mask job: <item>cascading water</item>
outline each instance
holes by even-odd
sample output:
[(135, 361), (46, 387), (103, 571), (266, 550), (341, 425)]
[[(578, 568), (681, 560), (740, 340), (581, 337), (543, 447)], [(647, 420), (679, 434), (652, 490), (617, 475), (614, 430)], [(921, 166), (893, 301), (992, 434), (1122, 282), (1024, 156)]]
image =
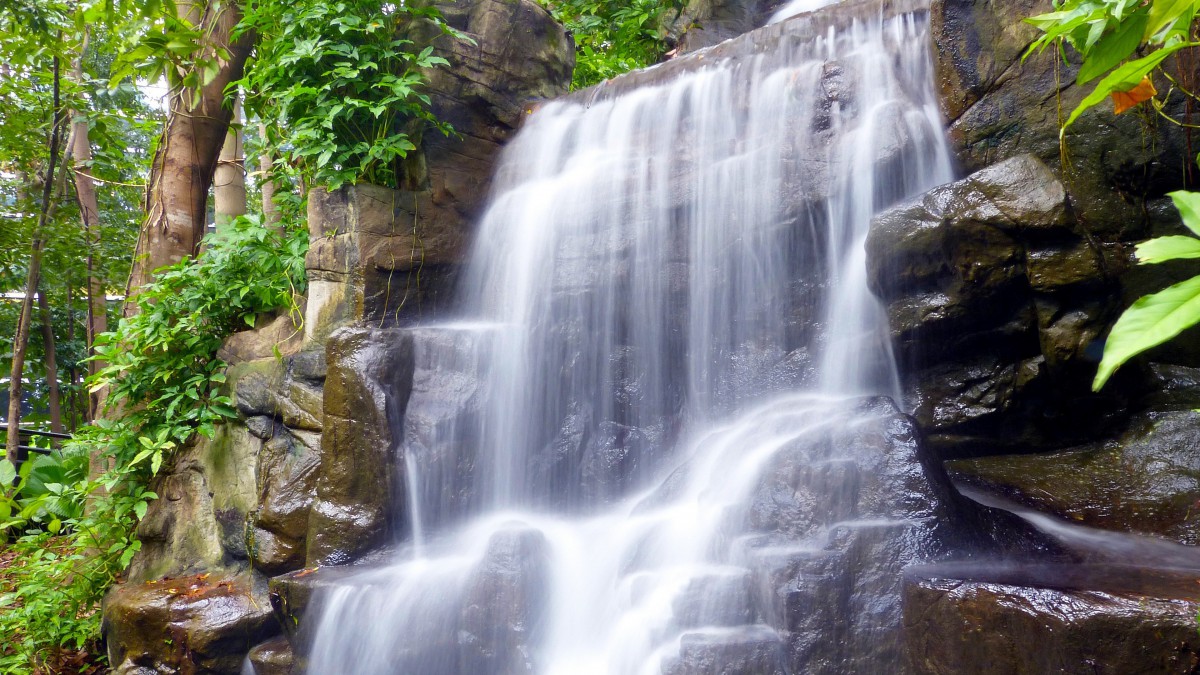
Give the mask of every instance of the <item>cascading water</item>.
[[(463, 285), (463, 322), (411, 329), (416, 371), (396, 464), (406, 494), (396, 502), (408, 536), (392, 565), (349, 576), (324, 592), (306, 621), (310, 673), (534, 673), (867, 672), (896, 653), (879, 647), (897, 620), (892, 593), (902, 554), (927, 543), (935, 499), (926, 494), (903, 417), (877, 394), (899, 397), (885, 318), (866, 287), (863, 242), (872, 213), (952, 177), (932, 88), (924, 9), (884, 12), (879, 3), (857, 3), (814, 37), (804, 16), (782, 25), (772, 50), (726, 59), (633, 91), (603, 90), (543, 106), (506, 150)], [(872, 550), (889, 559), (869, 574), (856, 567)], [(879, 476), (893, 476), (900, 490), (878, 488)]]

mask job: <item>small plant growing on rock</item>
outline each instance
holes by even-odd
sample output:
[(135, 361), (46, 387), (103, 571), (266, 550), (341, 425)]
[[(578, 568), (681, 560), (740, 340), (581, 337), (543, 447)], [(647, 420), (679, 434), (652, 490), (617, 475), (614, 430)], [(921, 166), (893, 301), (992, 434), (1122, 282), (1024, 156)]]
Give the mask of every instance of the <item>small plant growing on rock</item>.
[[(1065, 0), (1055, 3), (1055, 11), (1026, 19), (1044, 33), (1032, 43), (1024, 56), (1055, 46), (1067, 61), (1064, 44), (1069, 45), (1083, 57), (1076, 78), (1077, 86), (1100, 80), (1063, 122), (1060, 135), (1086, 111), (1111, 97), (1116, 115), (1148, 100), (1157, 114), (1171, 123), (1194, 128), (1164, 112), (1165, 102), (1175, 89), (1196, 100), (1200, 98), (1161, 67), (1165, 60), (1179, 51), (1200, 46), (1194, 27), (1200, 0)], [(1140, 353), (1168, 341), (1200, 322), (1200, 275), (1139, 299), (1123, 313), (1111, 329), (1092, 388), (1098, 392), (1121, 365)], [(1186, 226), (1194, 236), (1178, 235), (1159, 237), (1139, 244), (1135, 252), (1140, 264), (1155, 264), (1172, 260), (1200, 258), (1200, 193), (1178, 191), (1170, 194)], [(1171, 88), (1160, 98), (1151, 76), (1157, 73)]]

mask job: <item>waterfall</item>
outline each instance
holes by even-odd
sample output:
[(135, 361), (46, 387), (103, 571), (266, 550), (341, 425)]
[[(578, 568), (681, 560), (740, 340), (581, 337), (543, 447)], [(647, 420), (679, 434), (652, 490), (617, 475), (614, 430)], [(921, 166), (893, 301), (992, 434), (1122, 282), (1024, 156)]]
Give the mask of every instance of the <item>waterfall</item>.
[[(926, 537), (933, 511), (919, 489), (873, 492), (880, 474), (921, 481), (902, 417), (881, 395), (900, 401), (885, 315), (866, 287), (864, 239), (874, 212), (952, 178), (932, 83), (925, 10), (883, 12), (883, 3), (858, 3), (850, 18), (817, 31), (803, 30), (816, 12), (780, 24), (770, 48), (696, 62), (700, 66), (631, 88), (603, 87), (542, 106), (505, 151), (462, 283), (459, 321), (411, 329), (417, 363), (396, 465), (408, 494), (396, 504), (416, 541), (402, 541), (394, 564), (348, 576), (323, 593), (306, 617), (309, 672), (369, 674), (537, 673), (554, 674), (872, 672), (871, 659), (887, 659), (898, 610), (892, 603), (857, 599), (869, 588), (893, 588), (901, 555), (869, 575), (846, 563), (868, 550), (901, 551)], [(848, 586), (826, 608), (820, 578)]]

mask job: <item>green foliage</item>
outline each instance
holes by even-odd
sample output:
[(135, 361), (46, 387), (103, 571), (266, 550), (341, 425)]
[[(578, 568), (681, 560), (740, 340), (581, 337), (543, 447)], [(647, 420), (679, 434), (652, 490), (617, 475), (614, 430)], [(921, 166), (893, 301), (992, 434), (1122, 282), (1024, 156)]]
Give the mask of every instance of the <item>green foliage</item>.
[[(1086, 111), (1111, 96), (1134, 92), (1127, 105), (1147, 100), (1157, 93), (1147, 79), (1167, 57), (1181, 49), (1200, 45), (1193, 36), (1193, 21), (1200, 7), (1200, 0), (1063, 0), (1055, 3), (1055, 11), (1035, 16), (1025, 20), (1044, 32), (1027, 50), (1026, 56), (1064, 42), (1074, 48), (1083, 58), (1076, 80), (1076, 85), (1083, 85), (1103, 75), (1102, 79), (1071, 113), (1062, 128), (1063, 132)], [(1149, 47), (1149, 52), (1135, 59), (1141, 47)], [(1118, 100), (1118, 112), (1124, 105)]]
[[(1093, 389), (1099, 391), (1118, 368), (1133, 357), (1153, 347), (1160, 345), (1200, 322), (1200, 275), (1139, 299), (1125, 311), (1114, 325), (1106, 343), (1103, 357), (1093, 384)], [(1176, 235), (1152, 239), (1139, 245), (1135, 253), (1142, 264), (1154, 264), (1172, 260), (1200, 258), (1200, 211), (1200, 193), (1180, 192), (1170, 194), (1185, 223), (1195, 236)]]
[(304, 290), (304, 256), (308, 245), (307, 232), (298, 228), (286, 237), (259, 224), (255, 216), (237, 218), (229, 227), (206, 239), (206, 249), (202, 257), (157, 270), (154, 282), (137, 295), (138, 314), (121, 320), (116, 330), (97, 339), (97, 358), (106, 363), (91, 385), (93, 389), (107, 388), (109, 405), (119, 405), (126, 411), (119, 425), (137, 431), (135, 441), (111, 444), (109, 454), (120, 467), (154, 476), (171, 451), (188, 441), (195, 432), (211, 437), (214, 423), (236, 416), (230, 400), (220, 394), (225, 364), (215, 356), (226, 336), (254, 325), (257, 315), (280, 308), (295, 309), (293, 295)]
[(380, 0), (259, 0), (248, 3), (240, 30), (255, 30), (261, 39), (240, 85), (246, 93), (246, 109), (266, 121), (274, 145), (283, 151), (278, 161), (298, 166), (306, 181), (333, 189), (359, 180), (396, 187), (401, 174), (398, 163), (416, 148), (420, 134), (430, 127), (448, 135), (452, 129), (432, 116), (429, 97), (421, 91), (428, 69), (448, 65), (446, 60), (433, 54), (433, 48), (399, 37), (400, 29), (416, 20), (427, 21), (440, 35), (453, 33), (436, 10), (407, 3), (391, 3)]
[[(141, 313), (121, 321), (114, 332), (103, 336), (98, 357), (109, 363), (90, 385), (109, 388), (108, 403), (124, 412), (114, 421), (103, 421), (79, 431), (63, 457), (102, 456), (111, 469), (98, 479), (88, 480), (77, 460), (56, 469), (51, 462), (31, 462), (20, 491), (8, 493), (16, 505), (41, 493), (38, 509), (18, 514), (28, 516), (10, 524), (8, 529), (26, 532), (11, 545), (17, 560), (0, 578), (0, 632), (8, 639), (0, 649), (0, 672), (23, 672), (52, 658), (58, 649), (94, 647), (99, 637), (99, 601), (140, 547), (133, 530), (156, 495), (148, 489), (150, 479), (171, 460), (173, 452), (198, 434), (211, 436), (215, 424), (236, 414), (229, 399), (221, 393), (225, 365), (215, 356), (220, 344), (234, 331), (253, 325), (258, 315), (280, 309), (295, 310), (294, 294), (303, 291), (303, 262), (308, 242), (305, 228), (292, 227), (286, 235), (260, 225), (256, 217), (242, 217), (221, 233), (208, 238), (202, 256), (159, 270), (155, 282), (144, 288), (137, 298)], [(0, 462), (0, 479), (7, 472)]]
[(583, 88), (632, 70), (649, 66), (659, 62), (670, 47), (669, 36), (664, 24), (667, 18), (677, 17), (685, 4), (683, 0), (538, 0), (574, 37), (576, 45), (576, 66), (573, 77), (572, 89)]

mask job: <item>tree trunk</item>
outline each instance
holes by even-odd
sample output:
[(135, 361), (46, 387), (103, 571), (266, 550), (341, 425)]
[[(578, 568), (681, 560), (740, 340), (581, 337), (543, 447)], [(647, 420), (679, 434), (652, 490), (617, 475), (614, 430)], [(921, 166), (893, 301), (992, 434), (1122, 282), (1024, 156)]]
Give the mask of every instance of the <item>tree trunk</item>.
[[(89, 356), (94, 356), (95, 336), (107, 331), (106, 286), (96, 271), (96, 259), (94, 253), (100, 242), (97, 195), (89, 164), (92, 158), (90, 147), (88, 121), (77, 111), (72, 111), (73, 158), (76, 166), (83, 164), (85, 171), (74, 171), (74, 186), (81, 218), (84, 238), (88, 252), (86, 260), (88, 313), (87, 317), (86, 344)], [(82, 61), (88, 42), (89, 32), (85, 31), (79, 57), (74, 64), (72, 76), (76, 84), (83, 83)], [(101, 398), (99, 393), (88, 392), (87, 421), (96, 419)], [(88, 361), (88, 375), (94, 374), (105, 366), (100, 361)]]
[(230, 125), (221, 150), (213, 181), (215, 224), (218, 231), (226, 227), (237, 217), (245, 214), (247, 205), (245, 177), (245, 163), (240, 104), (235, 100)]
[(259, 136), (263, 141), (263, 151), (259, 156), (259, 167), (261, 175), (261, 187), (263, 222), (266, 227), (281, 227), (282, 216), (274, 201), (276, 190), (276, 185), (272, 178), (273, 159), (266, 145), (267, 133), (265, 124), (259, 122)]
[(9, 461), (16, 465), (24, 459), (20, 446), (20, 424), (23, 389), (24, 365), (32, 319), (32, 301), (38, 289), (45, 229), (52, 212), (52, 201), (55, 194), (55, 172), (65, 123), (60, 94), (60, 60), (56, 55), (53, 60), (53, 101), (49, 153), (42, 193), (42, 200), (38, 219), (32, 237), (30, 258), (27, 273), (26, 288), (19, 315), (13, 345), (13, 353), (9, 387), (9, 405), (7, 423), (7, 443), (6, 454)]
[(49, 408), (51, 431), (55, 433), (63, 433), (63, 423), (60, 388), (59, 384), (56, 351), (56, 342), (54, 337), (51, 311), (44, 290), (38, 289), (38, 302), (45, 358), (46, 377), (48, 388)]
[(127, 287), (125, 313), (130, 315), (136, 312), (135, 296), (137, 291), (152, 280), (154, 270), (195, 254), (205, 231), (207, 196), (232, 113), (224, 103), (224, 92), (229, 83), (241, 77), (246, 59), (253, 45), (254, 35), (247, 33), (235, 42), (230, 42), (230, 33), (242, 14), (236, 4), (216, 7), (213, 3), (205, 7), (198, 26), (216, 43), (227, 46), (230, 59), (222, 63), (216, 77), (199, 91), (195, 98), (195, 106), (190, 106), (191, 96), (182, 90), (173, 92), (170, 99), (168, 119), (152, 164), (146, 208), (147, 216), (135, 251), (134, 264)]

